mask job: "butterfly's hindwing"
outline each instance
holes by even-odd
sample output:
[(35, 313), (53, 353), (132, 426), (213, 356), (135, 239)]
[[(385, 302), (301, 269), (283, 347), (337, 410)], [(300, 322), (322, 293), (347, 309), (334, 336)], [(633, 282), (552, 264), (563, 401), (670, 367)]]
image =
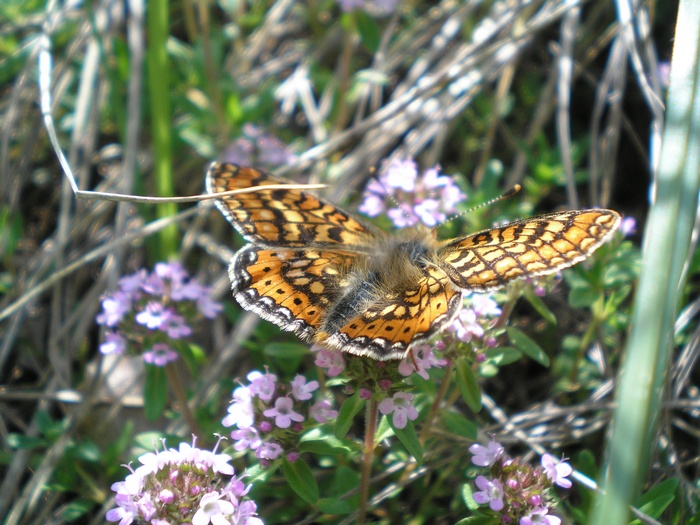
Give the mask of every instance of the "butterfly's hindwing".
[(461, 307), (462, 299), (462, 292), (455, 288), (448, 276), (440, 268), (431, 267), (426, 270), (425, 275), (413, 288), (404, 290), (400, 293), (370, 305), (328, 336), (326, 344), (353, 354), (367, 356), (378, 360), (401, 359), (411, 344), (427, 339), (439, 331), (455, 317)]
[(229, 270), (234, 296), (244, 309), (253, 311), (287, 331), (292, 331), (305, 341), (311, 341), (337, 296), (338, 292), (338, 280), (354, 257), (352, 253), (313, 250), (271, 249), (250, 244), (239, 251), (233, 259)]

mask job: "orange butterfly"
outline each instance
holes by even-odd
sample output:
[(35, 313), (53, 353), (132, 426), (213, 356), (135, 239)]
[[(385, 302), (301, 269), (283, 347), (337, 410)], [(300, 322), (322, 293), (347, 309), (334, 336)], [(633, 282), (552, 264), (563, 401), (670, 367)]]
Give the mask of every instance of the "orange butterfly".
[[(403, 229), (391, 234), (363, 222), (337, 207), (305, 191), (294, 189), (264, 189), (254, 192), (222, 197), (215, 202), (221, 212), (249, 243), (234, 255), (229, 270), (233, 293), (240, 305), (308, 342), (377, 360), (401, 359), (412, 344), (429, 338), (450, 323), (462, 307), (462, 292), (484, 292), (499, 289), (515, 279), (550, 274), (584, 260), (609, 239), (620, 224), (620, 216), (616, 211), (602, 209), (558, 212), (519, 221), (452, 240), (438, 241), (431, 230), (421, 227)], [(227, 163), (213, 163), (208, 170), (206, 181), (207, 191), (212, 194), (251, 187), (286, 183), (260, 171)]]

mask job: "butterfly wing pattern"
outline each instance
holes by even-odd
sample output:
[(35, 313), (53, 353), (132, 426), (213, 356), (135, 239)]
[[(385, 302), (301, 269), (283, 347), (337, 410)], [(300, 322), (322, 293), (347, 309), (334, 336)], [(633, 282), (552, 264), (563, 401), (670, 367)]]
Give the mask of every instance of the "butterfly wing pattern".
[(257, 191), (218, 198), (216, 206), (249, 243), (235, 254), (229, 268), (234, 296), (241, 306), (308, 342), (315, 342), (330, 348), (379, 360), (401, 359), (414, 343), (431, 337), (453, 320), (461, 307), (463, 291), (482, 292), (498, 289), (515, 279), (549, 274), (583, 261), (610, 238), (619, 225), (621, 216), (611, 210), (588, 210), (560, 212), (513, 222), (505, 226), (442, 242), (436, 241), (429, 230), (400, 231), (390, 235), (358, 220), (348, 213), (308, 192), (296, 189), (267, 189), (263, 187), (289, 183), (256, 170), (227, 163), (213, 163), (208, 170), (206, 181), (207, 191), (213, 194), (261, 185)]
[(550, 274), (583, 261), (610, 238), (619, 225), (621, 216), (613, 210), (596, 209), (558, 212), (512, 222), (500, 228), (486, 230), (461, 238), (449, 241), (441, 248), (443, 267), (456, 285), (463, 289), (475, 292), (486, 292), (501, 288), (514, 279)]

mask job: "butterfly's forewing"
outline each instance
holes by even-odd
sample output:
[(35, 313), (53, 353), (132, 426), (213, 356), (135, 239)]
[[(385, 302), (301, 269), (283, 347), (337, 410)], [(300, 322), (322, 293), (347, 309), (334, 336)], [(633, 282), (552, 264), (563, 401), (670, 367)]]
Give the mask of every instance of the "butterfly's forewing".
[(357, 355), (367, 356), (377, 360), (401, 359), (410, 345), (430, 337), (439, 331), (454, 318), (461, 307), (462, 293), (454, 285), (444, 271), (436, 267), (427, 267), (424, 276), (412, 287), (396, 293), (388, 293), (385, 301), (370, 305), (362, 312), (331, 334), (324, 334), (324, 339), (319, 343)]
[(588, 210), (559, 212), (517, 221), (502, 227), (483, 231), (461, 238), (446, 242), (439, 250), (440, 264), (456, 285), (468, 291), (484, 292), (501, 288), (514, 279), (546, 275), (573, 265), (587, 258), (599, 247), (607, 241), (620, 224), (620, 215), (613, 210), (594, 209)]
[[(319, 247), (346, 244), (350, 245), (366, 242), (367, 228), (350, 215), (331, 204), (305, 191), (293, 189), (262, 189), (257, 191), (222, 197), (216, 201), (217, 207), (247, 241), (272, 246), (295, 247)], [(207, 192), (214, 194), (256, 186), (277, 185), (291, 182), (270, 176), (260, 171), (227, 163), (213, 163), (207, 172), (206, 181)]]

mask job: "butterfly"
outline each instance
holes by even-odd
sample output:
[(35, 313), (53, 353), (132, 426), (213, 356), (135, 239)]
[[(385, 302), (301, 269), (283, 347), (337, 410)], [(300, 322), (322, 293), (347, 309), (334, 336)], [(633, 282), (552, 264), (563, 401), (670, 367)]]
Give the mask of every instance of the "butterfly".
[[(297, 189), (264, 189), (215, 199), (218, 209), (249, 243), (234, 255), (229, 268), (233, 294), (240, 305), (309, 343), (381, 361), (403, 358), (414, 343), (428, 339), (449, 324), (462, 308), (463, 292), (488, 292), (502, 288), (515, 279), (547, 275), (584, 260), (609, 239), (620, 224), (620, 215), (616, 211), (601, 209), (557, 212), (517, 221), (503, 226), (444, 241), (437, 240), (432, 230), (422, 227), (401, 229), (391, 234), (361, 220), (332, 204), (308, 192)], [(206, 190), (212, 194), (258, 186), (289, 183), (252, 168), (216, 162), (209, 167), (206, 177)]]

